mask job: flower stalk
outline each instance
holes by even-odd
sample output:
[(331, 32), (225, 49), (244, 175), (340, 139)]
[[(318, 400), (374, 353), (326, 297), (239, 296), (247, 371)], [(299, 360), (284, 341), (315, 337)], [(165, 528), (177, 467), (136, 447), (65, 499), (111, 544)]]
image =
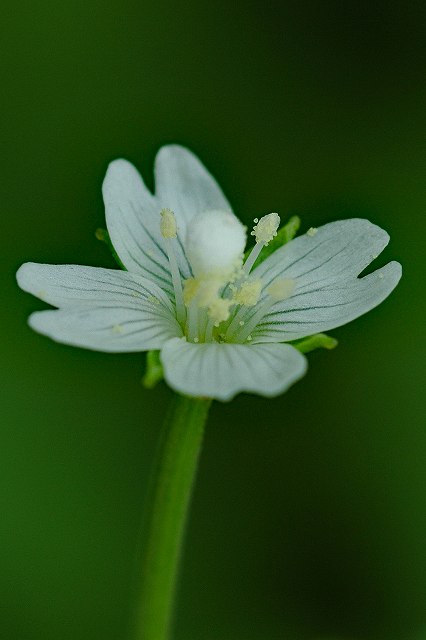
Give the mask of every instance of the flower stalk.
[(135, 608), (135, 617), (133, 635), (134, 640), (169, 640), (170, 634), (176, 583), (186, 521), (206, 422), (211, 400), (206, 398), (192, 398), (175, 394), (165, 422), (158, 456), (152, 477), (144, 530), (143, 542), (141, 550), (139, 564), (141, 571), (138, 581)]

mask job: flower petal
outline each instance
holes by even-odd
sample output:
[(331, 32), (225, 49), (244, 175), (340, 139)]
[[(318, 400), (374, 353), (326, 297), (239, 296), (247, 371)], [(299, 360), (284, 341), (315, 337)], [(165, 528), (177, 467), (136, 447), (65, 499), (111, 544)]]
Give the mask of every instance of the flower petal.
[[(105, 206), (106, 221), (111, 240), (120, 259), (129, 271), (143, 275), (153, 281), (170, 294), (174, 295), (169, 264), (164, 242), (160, 232), (160, 211), (162, 206), (157, 198), (150, 193), (134, 166), (125, 160), (119, 159), (112, 162), (109, 166), (102, 187)], [(184, 255), (181, 242), (176, 242), (176, 250), (179, 267), (183, 277), (187, 278), (191, 275), (187, 260)]]
[(185, 339), (174, 338), (166, 343), (161, 352), (161, 360), (163, 364), (165, 379), (171, 387), (181, 393), (192, 396), (205, 396), (225, 401), (231, 399), (238, 393), (243, 391), (255, 393), (269, 397), (275, 396), (285, 391), (305, 373), (307, 368), (307, 359), (290, 345), (278, 344), (274, 345), (266, 344), (258, 345), (224, 344), (213, 343), (201, 344), (188, 343)]
[(174, 316), (174, 308), (167, 296), (153, 283), (140, 276), (121, 271), (71, 265), (47, 265), (27, 263), (20, 268), (17, 275), (18, 284), (25, 290), (49, 303), (61, 307), (59, 311), (36, 312), (29, 319), (30, 327), (60, 342), (102, 351), (124, 352), (157, 349), (172, 337), (181, 336), (182, 332)]
[(278, 342), (298, 339), (319, 332), (327, 331), (347, 323), (370, 310), (382, 302), (391, 292), (400, 280), (401, 274), (401, 265), (396, 262), (392, 262), (363, 278), (355, 278), (337, 281), (333, 284), (323, 287), (312, 284), (309, 289), (296, 290), (294, 295), (288, 299), (277, 303), (252, 332), (253, 342)]
[(368, 266), (383, 250), (389, 242), (389, 236), (386, 231), (364, 219), (350, 219), (330, 223), (318, 228), (314, 235), (306, 234), (298, 237), (277, 250), (253, 271), (253, 277), (261, 278), (265, 289), (277, 278), (290, 278), (296, 280), (298, 289), (304, 286), (309, 286), (312, 282), (323, 287), (340, 280), (346, 280), (351, 276), (356, 276)]
[(20, 287), (24, 290), (52, 305), (60, 308), (89, 306), (93, 308), (101, 303), (111, 306), (133, 306), (138, 309), (142, 303), (155, 300), (157, 305), (161, 307), (166, 315), (174, 315), (174, 307), (165, 293), (154, 283), (139, 275), (116, 269), (109, 269), (76, 265), (55, 265), (32, 263), (24, 263), (17, 272), (17, 280)]
[(161, 147), (156, 157), (155, 169), (156, 195), (163, 207), (171, 208), (175, 212), (180, 230), (184, 233), (187, 224), (194, 215), (210, 210), (232, 211), (231, 207), (218, 184), (196, 156), (186, 148), (178, 145), (169, 145)]
[(49, 337), (58, 342), (104, 352), (137, 352), (161, 348), (165, 342), (180, 333), (171, 317), (167, 318), (157, 313), (154, 308), (146, 306), (141, 309), (113, 306), (91, 307), (36, 312), (29, 317), (29, 325), (38, 332)]

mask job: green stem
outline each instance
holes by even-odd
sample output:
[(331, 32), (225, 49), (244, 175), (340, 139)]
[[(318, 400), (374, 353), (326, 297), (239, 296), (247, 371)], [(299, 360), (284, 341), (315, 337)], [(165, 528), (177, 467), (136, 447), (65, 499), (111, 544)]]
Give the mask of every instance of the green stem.
[(171, 621), (178, 568), (187, 516), (202, 440), (204, 428), (211, 400), (202, 398), (192, 398), (176, 395), (164, 425), (163, 436), (156, 467), (153, 475), (147, 517), (145, 541), (142, 551), (142, 573), (137, 605), (134, 640), (167, 640), (170, 636)]

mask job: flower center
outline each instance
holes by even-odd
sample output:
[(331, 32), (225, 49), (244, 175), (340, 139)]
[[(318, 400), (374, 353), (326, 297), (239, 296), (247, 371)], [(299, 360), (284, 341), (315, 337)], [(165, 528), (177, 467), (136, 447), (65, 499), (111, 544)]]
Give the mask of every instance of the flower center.
[(246, 241), (246, 228), (231, 213), (224, 211), (208, 211), (192, 218), (185, 239), (185, 253), (194, 274), (182, 283), (176, 254), (178, 229), (175, 216), (170, 209), (162, 209), (161, 214), (160, 229), (166, 245), (175, 296), (177, 319), (189, 342), (250, 342), (253, 329), (277, 301), (289, 297), (294, 289), (294, 280), (276, 280), (262, 293), (262, 280), (250, 278), (249, 274), (263, 247), (268, 244), (277, 233), (280, 219), (277, 213), (269, 214), (256, 221), (252, 232), (257, 242), (243, 265), (243, 254)]

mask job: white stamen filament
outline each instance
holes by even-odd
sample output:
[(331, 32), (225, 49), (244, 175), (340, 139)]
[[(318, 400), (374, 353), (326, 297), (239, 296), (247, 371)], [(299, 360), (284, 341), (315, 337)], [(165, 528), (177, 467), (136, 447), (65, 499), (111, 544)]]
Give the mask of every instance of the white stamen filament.
[(198, 335), (199, 308), (196, 298), (193, 298), (188, 308), (186, 328), (186, 332), (187, 336), (189, 342), (194, 342), (195, 338), (199, 338)]
[[(244, 313), (240, 313), (243, 308), (237, 313), (228, 329), (227, 338), (237, 342), (243, 342), (249, 338), (251, 333), (262, 319), (270, 310), (275, 303), (287, 299), (293, 294), (296, 283), (294, 279), (284, 279), (276, 279), (267, 289), (267, 297), (257, 308), (255, 312), (243, 325), (239, 322)], [(235, 331), (238, 325), (238, 329)]]
[(160, 230), (162, 235), (165, 240), (167, 254), (170, 266), (172, 281), (175, 297), (177, 320), (182, 327), (185, 323), (186, 317), (186, 312), (183, 295), (182, 283), (174, 247), (177, 235), (177, 229), (175, 215), (170, 209), (163, 209), (160, 213), (161, 217), (160, 224)]
[(249, 320), (248, 320), (241, 326), (238, 322), (238, 330), (232, 336), (227, 334), (227, 338), (232, 337), (233, 341), (240, 343), (244, 342), (250, 335), (254, 329), (262, 319), (269, 311), (276, 302), (278, 301), (270, 296), (268, 296), (262, 304), (260, 304), (256, 311)]
[(184, 325), (186, 318), (186, 311), (183, 298), (183, 294), (182, 283), (173, 244), (174, 240), (170, 239), (166, 239), (166, 246), (171, 272), (176, 304), (176, 313), (179, 324)]
[(264, 242), (258, 242), (252, 249), (243, 266), (244, 271), (248, 274), (249, 274), (253, 266), (261, 251), (265, 244)]

